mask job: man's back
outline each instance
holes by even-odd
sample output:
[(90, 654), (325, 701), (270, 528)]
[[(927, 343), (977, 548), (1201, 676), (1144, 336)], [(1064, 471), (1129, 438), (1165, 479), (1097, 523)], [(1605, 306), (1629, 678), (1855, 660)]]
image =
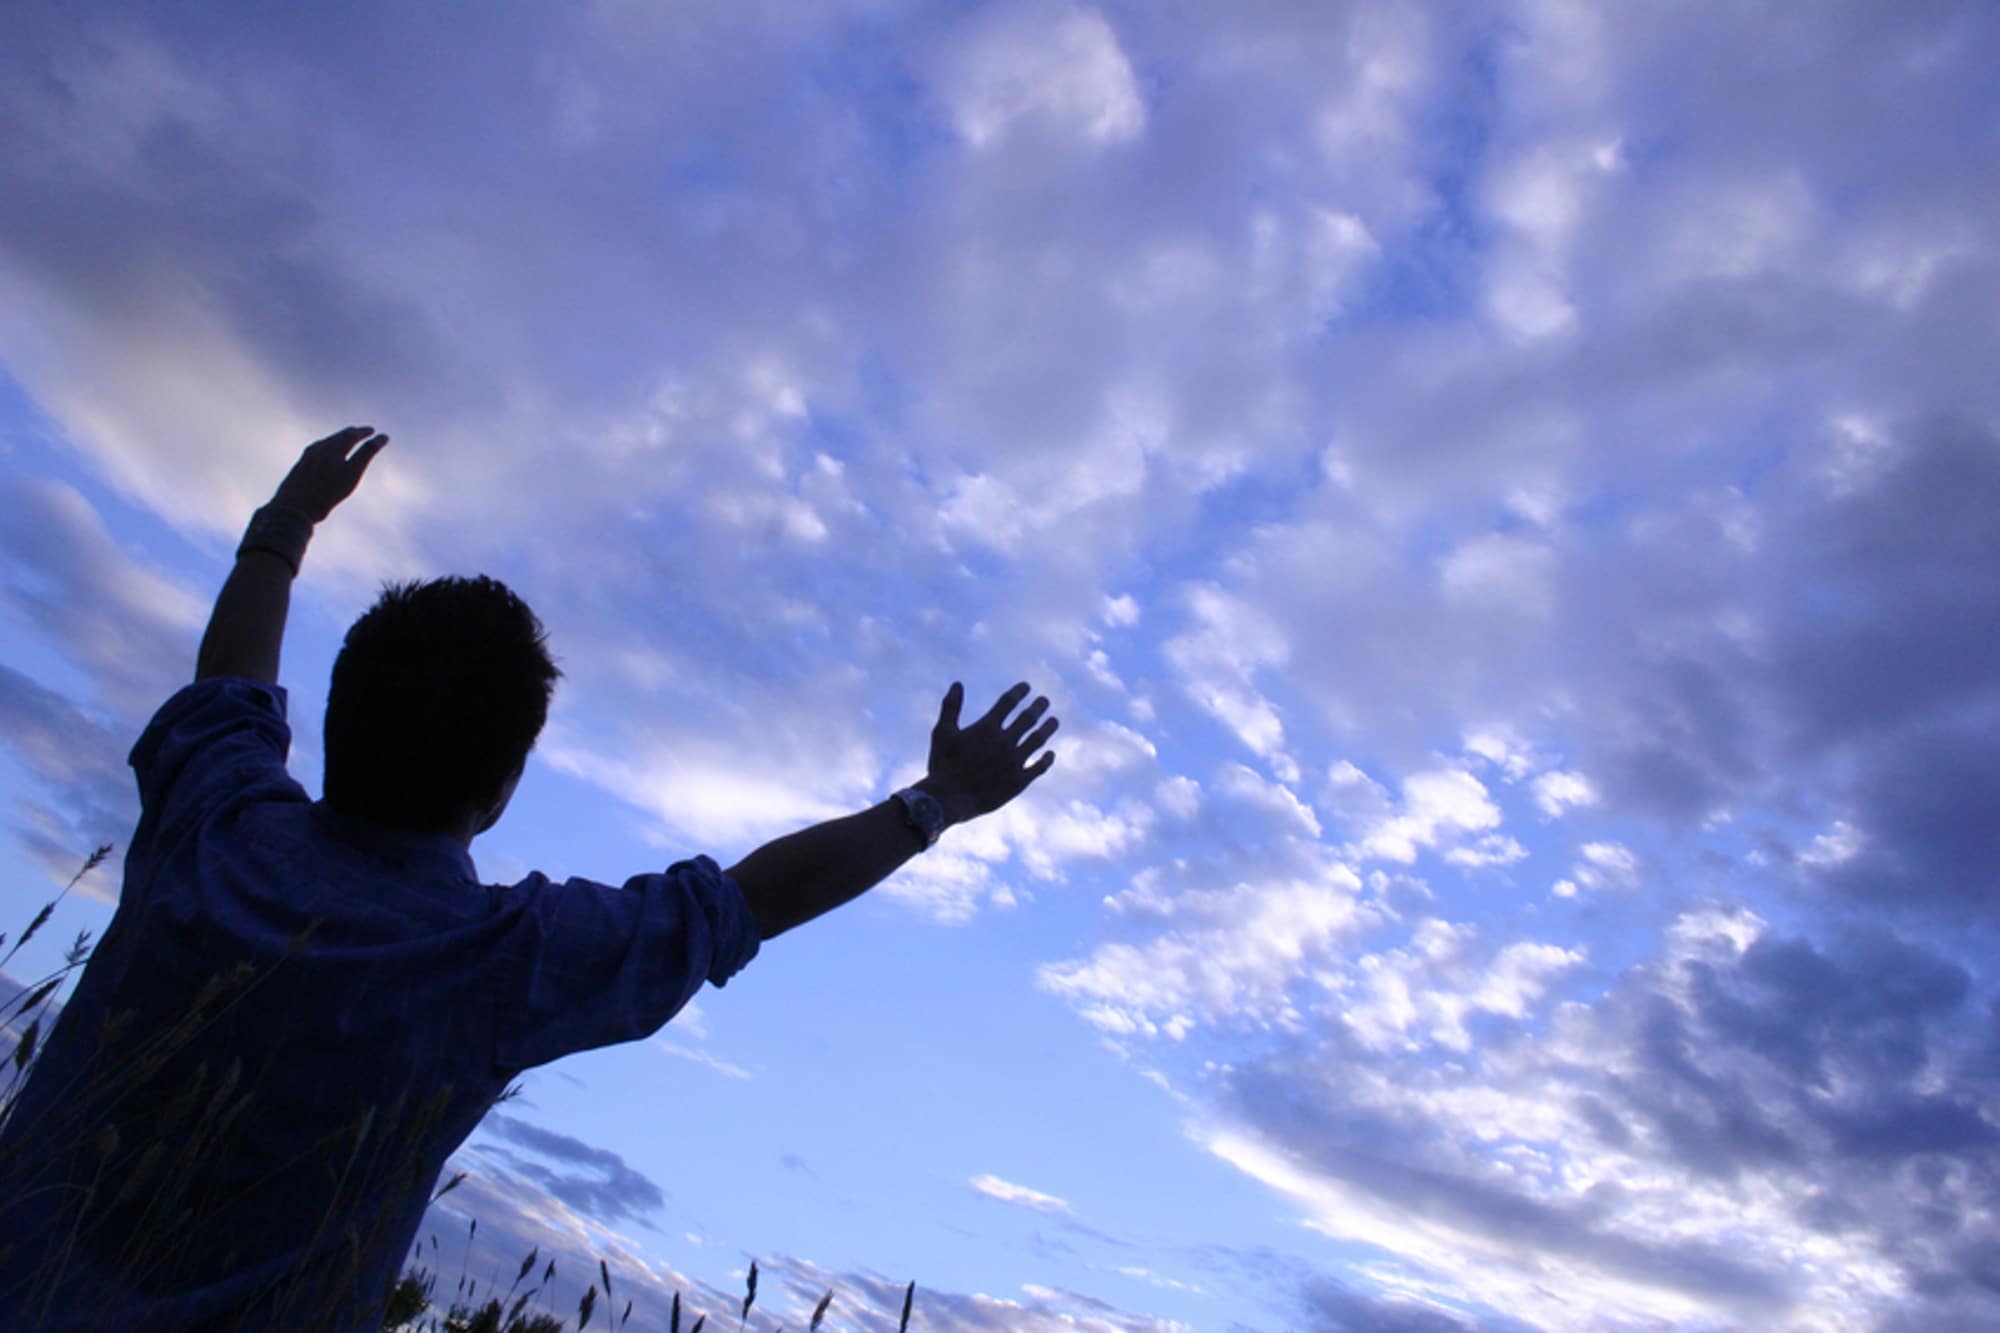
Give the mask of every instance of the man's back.
[(360, 1327), (401, 1264), (442, 1164), (519, 1071), (574, 1050), (642, 1036), (669, 1018), (705, 979), (723, 980), (755, 952), (757, 931), (739, 892), (706, 857), (613, 889), (583, 881), (482, 885), (458, 842), (345, 819), (308, 797), (286, 772), (282, 691), (244, 680), (216, 679), (187, 688), (166, 705), (133, 752), (143, 803), (118, 914), (50, 1038), (0, 1140), (0, 1235), (14, 1250), (0, 1259), (0, 1291), (13, 1306), (6, 1327)]

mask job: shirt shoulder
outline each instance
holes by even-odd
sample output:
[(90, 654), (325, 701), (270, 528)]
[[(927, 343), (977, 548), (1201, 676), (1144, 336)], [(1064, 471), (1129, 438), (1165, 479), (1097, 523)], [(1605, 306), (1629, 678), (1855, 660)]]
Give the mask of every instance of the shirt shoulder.
[(215, 677), (186, 686), (167, 700), (153, 717), (129, 754), (141, 801), (141, 822), (133, 843), (178, 836), (229, 799), (304, 799), (304, 793), (286, 769), (291, 733), (286, 716), (287, 696), (282, 687), (239, 677)]

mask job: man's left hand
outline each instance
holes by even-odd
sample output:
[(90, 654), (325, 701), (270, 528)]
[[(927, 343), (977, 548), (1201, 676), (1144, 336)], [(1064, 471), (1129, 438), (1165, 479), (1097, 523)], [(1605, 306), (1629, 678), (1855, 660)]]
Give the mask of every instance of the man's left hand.
[(317, 524), (356, 489), (370, 461), (389, 441), (387, 434), (376, 434), (370, 426), (348, 427), (308, 446), (276, 491), (271, 504), (292, 509)]

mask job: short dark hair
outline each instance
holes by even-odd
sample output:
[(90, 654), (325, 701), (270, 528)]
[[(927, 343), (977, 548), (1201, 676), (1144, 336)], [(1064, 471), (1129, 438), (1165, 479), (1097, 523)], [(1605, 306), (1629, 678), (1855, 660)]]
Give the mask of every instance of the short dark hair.
[(502, 583), (484, 575), (387, 584), (376, 603), (350, 627), (333, 668), (324, 722), (325, 800), (341, 814), (408, 829), (439, 832), (468, 808), (492, 801), (522, 766), (542, 729), (559, 672), (547, 650), (545, 629), (527, 605)]

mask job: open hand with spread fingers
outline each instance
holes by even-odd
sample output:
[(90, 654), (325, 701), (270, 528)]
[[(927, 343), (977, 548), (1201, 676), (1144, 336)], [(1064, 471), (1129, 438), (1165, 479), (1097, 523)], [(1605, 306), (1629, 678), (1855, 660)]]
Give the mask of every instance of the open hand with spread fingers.
[(928, 783), (943, 807), (947, 820), (956, 823), (987, 814), (1010, 802), (1052, 766), (1056, 754), (1051, 750), (1030, 762), (1036, 751), (1057, 731), (1059, 721), (1046, 714), (1050, 701), (1042, 695), (1008, 721), (1008, 716), (1031, 692), (1025, 681), (1004, 692), (986, 713), (967, 728), (958, 725), (965, 689), (955, 681), (946, 692), (931, 740)]
[(271, 504), (295, 511), (317, 525), (356, 489), (370, 461), (390, 440), (386, 434), (376, 434), (370, 426), (347, 427), (308, 446), (279, 486)]

